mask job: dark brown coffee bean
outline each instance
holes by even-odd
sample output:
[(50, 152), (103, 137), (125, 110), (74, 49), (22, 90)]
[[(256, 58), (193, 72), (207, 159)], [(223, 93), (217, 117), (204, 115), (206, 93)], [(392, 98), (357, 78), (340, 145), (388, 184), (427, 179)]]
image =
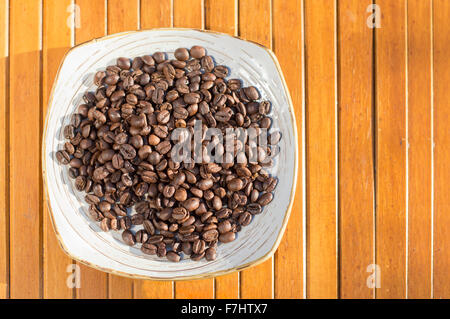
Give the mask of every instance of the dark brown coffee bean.
[(194, 242), (192, 246), (192, 251), (196, 254), (200, 254), (204, 252), (206, 247), (206, 244), (204, 240), (201, 240), (199, 239), (195, 241)]
[(177, 60), (182, 61), (187, 61), (189, 58), (189, 51), (185, 48), (179, 48), (175, 50), (174, 55)]
[(192, 258), (190, 259), (194, 261), (198, 261), (200, 260), (205, 256), (205, 252), (204, 252), (200, 254), (192, 254), (190, 258)]
[(143, 243), (141, 247), (141, 251), (146, 254), (151, 255), (156, 255), (157, 251), (157, 246), (153, 244), (146, 242), (148, 243)]
[(148, 238), (147, 243), (156, 244), (162, 242), (162, 241), (164, 238), (164, 236), (160, 235), (153, 235)]
[(173, 209), (172, 216), (175, 220), (181, 220), (185, 219), (188, 215), (188, 210), (186, 208), (182, 207), (177, 207)]
[(235, 240), (235, 233), (233, 232), (222, 233), (218, 238), (218, 240), (223, 243), (227, 243), (231, 242)]
[(205, 252), (205, 258), (207, 261), (211, 261), (215, 260), (217, 256), (216, 250), (217, 249), (213, 247), (209, 247)]
[(262, 206), (266, 206), (267, 205), (271, 202), (273, 198), (273, 194), (271, 193), (264, 193), (259, 197), (258, 201), (258, 204)]
[(229, 190), (232, 191), (237, 191), (241, 190), (244, 186), (244, 184), (242, 180), (238, 178), (234, 178), (236, 179), (232, 179), (227, 185)]
[(204, 56), (205, 56), (206, 51), (204, 47), (199, 46), (195, 45), (190, 50), (190, 55), (195, 59), (200, 59)]
[(202, 235), (202, 238), (207, 242), (209, 242), (218, 239), (219, 233), (217, 230), (213, 229), (205, 231)]
[(136, 244), (136, 240), (134, 235), (131, 231), (127, 229), (122, 234), (122, 238), (126, 244), (130, 246), (134, 246)]
[(200, 201), (199, 199), (194, 197), (195, 198), (190, 198), (185, 201), (182, 203), (184, 207), (188, 211), (190, 212), (195, 210), (199, 207), (200, 203)]
[(143, 226), (147, 233), (152, 236), (155, 235), (155, 228), (153, 224), (150, 220), (144, 220), (143, 222)]
[(131, 63), (129, 59), (127, 58), (121, 57), (117, 59), (117, 65), (120, 69), (125, 70), (129, 70), (131, 67)]
[(181, 259), (180, 255), (173, 251), (169, 251), (166, 256), (169, 261), (174, 262), (179, 262)]
[(59, 163), (66, 165), (69, 164), (70, 160), (70, 155), (65, 151), (59, 151), (56, 153), (56, 157)]

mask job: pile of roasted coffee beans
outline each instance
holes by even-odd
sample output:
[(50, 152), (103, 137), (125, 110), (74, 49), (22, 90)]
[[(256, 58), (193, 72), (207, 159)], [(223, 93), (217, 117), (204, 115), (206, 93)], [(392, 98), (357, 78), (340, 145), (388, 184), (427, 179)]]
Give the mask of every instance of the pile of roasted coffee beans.
[[(94, 83), (98, 87), (95, 92), (85, 92), (84, 100), (63, 131), (66, 140), (63, 149), (55, 154), (61, 164), (69, 165), (69, 175), (74, 181), (75, 188), (86, 193), (85, 199), (89, 206), (90, 217), (99, 223), (102, 230), (122, 231), (123, 242), (133, 247), (138, 242), (143, 253), (166, 258), (173, 262), (179, 262), (183, 255), (189, 255), (192, 260), (215, 260), (218, 242), (232, 243), (242, 226), (248, 226), (253, 217), (263, 211), (263, 207), (271, 202), (277, 182), (267, 171), (279, 149), (276, 145), (281, 137), (278, 131), (269, 135), (266, 147), (256, 147), (257, 161), (249, 161), (250, 146), (235, 140), (233, 159), (220, 163), (211, 162), (189, 163), (173, 161), (171, 151), (174, 144), (170, 137), (175, 128), (193, 128), (196, 121), (201, 121), (203, 129), (216, 128), (224, 132), (228, 128), (270, 129), (272, 121), (268, 114), (271, 104), (267, 101), (259, 101), (260, 95), (255, 86), (242, 87), (239, 79), (226, 80), (229, 70), (226, 66), (217, 65), (202, 46), (194, 46), (190, 49), (178, 48), (174, 53), (175, 59), (168, 59), (168, 55), (162, 52), (131, 59), (122, 57), (117, 59), (117, 63), (95, 74)], [(131, 213), (133, 205), (136, 213)]]

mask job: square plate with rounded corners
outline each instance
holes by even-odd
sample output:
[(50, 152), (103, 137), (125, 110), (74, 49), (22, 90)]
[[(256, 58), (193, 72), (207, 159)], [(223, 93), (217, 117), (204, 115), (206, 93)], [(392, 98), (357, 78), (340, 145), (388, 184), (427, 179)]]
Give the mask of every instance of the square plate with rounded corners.
[[(272, 256), (280, 241), (288, 220), (296, 187), (298, 156), (297, 133), (293, 107), (281, 70), (274, 54), (268, 49), (257, 44), (224, 34), (190, 29), (156, 29), (147, 31), (127, 32), (101, 38), (74, 47), (66, 55), (57, 74), (50, 99), (43, 137), (43, 177), (53, 224), (58, 239), (65, 252), (73, 258), (87, 265), (108, 272), (129, 277), (159, 280), (177, 280), (202, 278), (224, 274), (258, 264)], [(168, 52), (170, 58), (177, 47), (190, 47), (198, 44), (205, 47), (216, 63), (228, 66), (231, 72), (228, 78), (241, 78), (245, 86), (254, 85), (260, 90), (263, 99), (271, 100), (272, 106), (273, 130), (281, 130), (280, 152), (270, 172), (280, 180), (274, 192), (274, 199), (264, 210), (262, 214), (255, 216), (251, 224), (238, 233), (237, 239), (231, 243), (219, 245), (217, 259), (210, 262), (205, 261), (195, 262), (186, 257), (178, 263), (143, 254), (138, 246), (130, 247), (123, 243), (119, 232), (102, 232), (97, 224), (89, 219), (83, 194), (76, 190), (68, 176), (68, 169), (56, 163), (55, 153), (62, 147), (64, 139), (62, 129), (70, 120), (70, 116), (81, 102), (85, 90), (94, 91), (93, 76), (95, 72), (115, 63), (116, 58), (123, 56), (132, 58), (159, 51)]]

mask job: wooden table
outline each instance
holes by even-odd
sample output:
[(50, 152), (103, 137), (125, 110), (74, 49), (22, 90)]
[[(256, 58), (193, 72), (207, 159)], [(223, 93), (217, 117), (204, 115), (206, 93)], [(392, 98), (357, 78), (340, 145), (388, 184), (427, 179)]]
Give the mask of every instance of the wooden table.
[[(450, 131), (448, 125), (450, 121), (450, 0), (375, 0), (380, 12), (379, 28), (373, 28), (369, 0), (45, 0), (0, 0), (0, 188), (0, 298), (322, 298), (450, 298), (450, 292)], [(293, 211), (281, 245), (273, 258), (255, 268), (213, 279), (172, 283), (130, 280), (80, 266), (80, 288), (68, 288), (73, 261), (63, 254), (55, 239), (43, 193), (40, 166), (40, 141), (49, 93), (62, 56), (72, 46), (97, 37), (126, 30), (147, 29), (156, 27), (188, 27), (209, 29), (228, 33), (258, 42), (273, 49), (281, 64), (295, 105), (302, 161)]]

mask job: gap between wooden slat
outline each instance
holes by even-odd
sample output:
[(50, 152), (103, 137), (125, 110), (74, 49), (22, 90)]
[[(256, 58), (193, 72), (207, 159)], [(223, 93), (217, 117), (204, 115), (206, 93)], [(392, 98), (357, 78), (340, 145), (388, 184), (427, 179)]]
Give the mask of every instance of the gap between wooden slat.
[(334, 80), (335, 88), (335, 92), (334, 96), (335, 100), (335, 115), (334, 113), (335, 121), (335, 210), (336, 214), (335, 218), (336, 228), (336, 264), (337, 270), (336, 272), (337, 276), (336, 280), (337, 294), (337, 299), (341, 298), (340, 297), (340, 259), (339, 236), (340, 238), (339, 229), (340, 226), (339, 221), (340, 212), (339, 197), (339, 126), (339, 106), (340, 86), (338, 82), (339, 76), (339, 49), (338, 45), (339, 35), (339, 26), (338, 22), (339, 14), (339, 4), (338, 0), (334, 0), (334, 45), (335, 49), (334, 56), (335, 61), (334, 65), (335, 69), (335, 75)]
[(1, 285), (0, 289), (2, 289), (0, 296), (6, 298), (10, 298), (10, 211), (9, 166), (10, 153), (9, 152), (9, 138), (10, 132), (9, 113), (10, 105), (9, 82), (10, 75), (9, 52), (9, 0), (2, 0), (3, 4), (3, 9), (4, 23), (3, 21), (4, 43), (0, 44), (5, 46), (2, 53), (4, 61), (4, 69), (5, 73), (1, 75), (4, 81), (3, 94), (4, 112), (2, 115), (4, 122), (4, 134), (2, 146), (5, 153), (1, 154), (4, 167), (2, 169), (4, 188), (3, 201), (4, 217), (2, 218), (4, 225), (2, 226), (5, 231), (3, 235), (4, 245), (4, 260), (4, 271), (1, 275), (5, 277), (1, 279), (5, 286)]
[(430, 145), (431, 149), (431, 266), (431, 270), (430, 274), (431, 278), (431, 299), (434, 299), (434, 239), (434, 43), (433, 39), (434, 29), (434, 18), (433, 14), (434, 10), (434, 2), (435, 1), (431, 0), (430, 8), (430, 39), (431, 37), (430, 45), (431, 55), (430, 53), (431, 83), (431, 92), (430, 97), (431, 101), (431, 133), (431, 141)]

